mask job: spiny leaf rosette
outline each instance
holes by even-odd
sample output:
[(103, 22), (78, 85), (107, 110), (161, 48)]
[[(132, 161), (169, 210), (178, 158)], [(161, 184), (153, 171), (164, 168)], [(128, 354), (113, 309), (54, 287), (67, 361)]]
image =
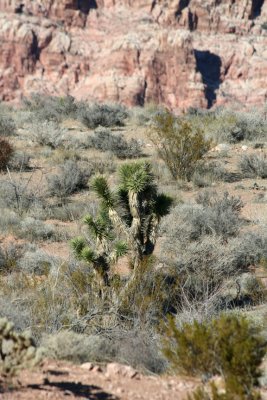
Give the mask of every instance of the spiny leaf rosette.
[(157, 228), (162, 217), (168, 214), (173, 200), (165, 194), (158, 193), (154, 177), (151, 170), (151, 165), (146, 162), (141, 162), (137, 163), (124, 164), (119, 171), (119, 181), (118, 188), (114, 191), (111, 190), (106, 178), (102, 176), (96, 177), (93, 183), (93, 187), (101, 202), (98, 218), (94, 219), (89, 215), (85, 217), (84, 221), (87, 225), (91, 234), (95, 240), (95, 249), (91, 249), (84, 238), (77, 238), (72, 241), (72, 246), (78, 258), (88, 262), (101, 277), (104, 284), (108, 286), (111, 265), (117, 262), (118, 258), (127, 254), (132, 268), (137, 272), (144, 258), (152, 254), (155, 247), (157, 236)]

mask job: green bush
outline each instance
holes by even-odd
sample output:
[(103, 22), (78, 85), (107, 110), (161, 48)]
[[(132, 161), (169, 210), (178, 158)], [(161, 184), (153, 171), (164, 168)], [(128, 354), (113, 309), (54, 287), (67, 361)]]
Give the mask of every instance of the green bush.
[(257, 328), (250, 323), (245, 317), (238, 317), (234, 315), (222, 315), (219, 317), (209, 322), (201, 323), (195, 322), (191, 325), (186, 323), (181, 329), (177, 328), (173, 319), (170, 318), (166, 333), (163, 350), (173, 368), (184, 374), (193, 376), (208, 377), (216, 375), (222, 375), (225, 380), (226, 391), (241, 396), (236, 398), (248, 398), (254, 386), (258, 385), (258, 379), (261, 375), (260, 366), (266, 351), (266, 341), (259, 333)]
[(183, 179), (190, 180), (195, 170), (197, 163), (209, 149), (211, 144), (211, 141), (205, 139), (203, 132), (200, 128), (196, 127), (194, 128), (192, 124), (185, 119), (175, 117), (174, 115), (167, 111), (156, 114), (154, 121), (151, 135), (151, 139), (157, 148), (159, 157), (164, 161), (174, 179)]

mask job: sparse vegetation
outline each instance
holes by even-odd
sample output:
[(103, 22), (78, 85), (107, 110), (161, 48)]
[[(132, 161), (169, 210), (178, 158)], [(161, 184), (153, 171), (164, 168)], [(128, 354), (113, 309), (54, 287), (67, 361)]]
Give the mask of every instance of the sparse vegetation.
[[(69, 97), (48, 97), (37, 95), (26, 101), (22, 110), (2, 106), (0, 111), (9, 130), (0, 133), (3, 143), (9, 143), (11, 150), (9, 157), (5, 158), (0, 174), (0, 316), (13, 320), (17, 331), (30, 330), (37, 344), (45, 347), (47, 356), (79, 363), (116, 361), (129, 364), (146, 372), (161, 373), (166, 371), (171, 362), (183, 373), (196, 375), (203, 379), (204, 390), (194, 394), (194, 399), (257, 400), (258, 367), (266, 346), (255, 329), (265, 328), (267, 239), (266, 222), (265, 179), (266, 115), (261, 110), (245, 112), (224, 109), (196, 110), (177, 116), (153, 106), (132, 112), (120, 105), (88, 104)], [(213, 374), (223, 374), (224, 393), (205, 384)], [(161, 342), (165, 335), (165, 346), (172, 354), (162, 355)], [(167, 329), (163, 328), (170, 316), (175, 323)], [(209, 148), (219, 142), (221, 150)], [(209, 190), (198, 189), (210, 186)]]

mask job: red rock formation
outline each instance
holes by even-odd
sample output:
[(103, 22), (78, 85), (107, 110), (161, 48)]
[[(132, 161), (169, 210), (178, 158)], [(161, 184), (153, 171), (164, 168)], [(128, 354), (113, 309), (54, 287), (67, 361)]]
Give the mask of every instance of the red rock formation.
[(34, 0), (1, 0), (0, 5), (0, 98), (7, 100), (17, 99), (34, 91), (38, 91), (60, 95), (69, 93), (77, 97), (92, 100), (122, 102), (129, 105), (151, 101), (164, 104), (172, 108), (202, 107), (238, 101), (247, 104), (262, 104), (267, 98), (266, 72), (267, 32), (261, 26), (267, 19), (267, 0), (138, 0)]

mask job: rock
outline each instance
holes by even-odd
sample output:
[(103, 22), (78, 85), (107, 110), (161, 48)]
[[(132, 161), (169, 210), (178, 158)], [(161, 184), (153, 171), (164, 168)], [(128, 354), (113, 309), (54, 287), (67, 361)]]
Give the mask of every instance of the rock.
[(225, 143), (220, 143), (222, 144), (219, 144), (215, 147), (212, 149), (212, 151), (223, 152), (229, 151), (231, 149), (230, 145), (229, 145)]
[(93, 366), (92, 371), (92, 372), (96, 372), (99, 373), (103, 372), (102, 368), (100, 366), (97, 365)]
[(90, 371), (94, 368), (94, 364), (90, 362), (86, 362), (88, 363), (83, 363), (81, 366), (81, 368), (86, 370)]
[(267, 36), (260, 27), (267, 17), (267, 2), (239, 1), (225, 0), (220, 2), (195, 0), (189, 2), (140, 0), (98, 0), (89, 2), (84, 0), (35, 0), (2, 0), (0, 4), (0, 99), (9, 101), (37, 91), (58, 95), (72, 94), (80, 99), (120, 102), (129, 105), (142, 105), (147, 102), (163, 104), (175, 111), (193, 107), (208, 107), (238, 102), (247, 106), (264, 104), (267, 94), (266, 80), (267, 60)]
[(129, 366), (124, 365), (117, 363), (108, 363), (106, 369), (106, 375), (109, 377), (113, 377), (111, 376), (118, 375), (124, 377), (131, 378), (129, 379), (137, 378), (138, 376), (138, 371)]
[(242, 151), (247, 151), (248, 150), (248, 146), (246, 145), (242, 145), (241, 147)]

